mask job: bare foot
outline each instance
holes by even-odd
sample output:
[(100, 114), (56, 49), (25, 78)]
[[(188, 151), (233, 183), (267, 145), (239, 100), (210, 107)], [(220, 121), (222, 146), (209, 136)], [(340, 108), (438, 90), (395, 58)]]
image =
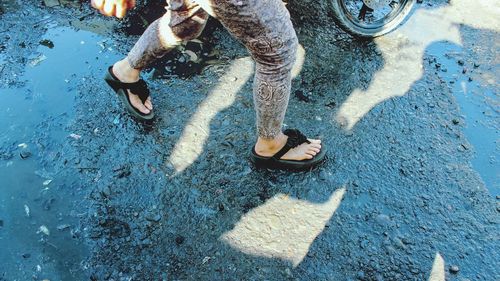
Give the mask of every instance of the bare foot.
[[(138, 81), (140, 74), (140, 70), (135, 69), (131, 67), (126, 59), (122, 59), (124, 60), (119, 61), (114, 64), (112, 69), (113, 73), (121, 82), (130, 83)], [(153, 108), (150, 96), (143, 104), (140, 98), (136, 95), (132, 93), (128, 90), (129, 99), (133, 107), (134, 107), (141, 112), (145, 114), (149, 114)]]
[[(304, 143), (294, 148), (290, 149), (287, 153), (283, 155), (280, 159), (287, 160), (295, 160), (299, 161), (301, 160), (312, 159), (316, 154), (320, 152), (321, 148), (321, 140), (313, 139), (307, 139), (312, 143)], [(255, 146), (255, 150), (258, 155), (265, 157), (270, 157), (274, 155), (285, 146), (288, 136), (282, 133), (275, 138), (270, 140), (267, 140), (259, 137)]]

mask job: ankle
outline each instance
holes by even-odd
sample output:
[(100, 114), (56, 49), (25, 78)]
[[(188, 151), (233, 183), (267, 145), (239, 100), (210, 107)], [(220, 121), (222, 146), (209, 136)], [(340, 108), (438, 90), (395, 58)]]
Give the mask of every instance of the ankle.
[(281, 149), (285, 144), (287, 140), (287, 136), (282, 133), (279, 134), (279, 135), (274, 138), (270, 139), (267, 139), (259, 137), (255, 146), (255, 149), (258, 154), (266, 154), (273, 153), (273, 154)]
[(114, 74), (118, 77), (123, 80), (132, 81), (137, 81), (139, 78), (140, 74), (140, 70), (132, 68), (129, 63), (127, 59), (126, 58), (117, 62), (113, 65), (113, 70)]

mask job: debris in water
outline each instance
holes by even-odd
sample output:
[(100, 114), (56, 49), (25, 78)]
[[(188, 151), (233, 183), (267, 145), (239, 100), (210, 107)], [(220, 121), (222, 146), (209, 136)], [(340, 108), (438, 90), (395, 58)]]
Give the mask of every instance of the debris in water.
[(76, 140), (79, 140), (81, 137), (81, 135), (75, 134), (73, 133), (69, 135), (70, 137)]
[(27, 217), (30, 217), (30, 208), (26, 205), (24, 205), (24, 207), (25, 213)]
[(51, 49), (54, 48), (54, 44), (51, 40), (45, 39), (44, 39), (40, 41), (39, 44), (47, 47)]
[(40, 225), (39, 231), (36, 233), (42, 233), (48, 236), (50, 235), (50, 232), (48, 228), (44, 225), (42, 225), (41, 227)]
[(27, 151), (23, 151), (20, 153), (20, 157), (23, 159), (26, 159), (30, 157), (32, 154), (31, 152), (26, 150)]
[(113, 121), (113, 124), (118, 125), (120, 123), (119, 116), (116, 116)]
[(57, 230), (62, 231), (70, 228), (70, 225), (68, 224), (63, 224), (58, 226), (57, 225)]
[(24, 149), (28, 147), (29, 146), (25, 143), (22, 143), (17, 146)]
[(30, 66), (34, 67), (41, 63), (43, 61), (47, 59), (48, 58), (44, 55), (42, 54), (37, 57), (31, 60), (29, 64), (30, 64)]
[(211, 257), (207, 256), (203, 258), (202, 263), (203, 264), (208, 263), (206, 262), (210, 261)]
[(53, 181), (49, 179), (47, 181), (46, 179), (43, 183), (43, 186), (47, 186)]

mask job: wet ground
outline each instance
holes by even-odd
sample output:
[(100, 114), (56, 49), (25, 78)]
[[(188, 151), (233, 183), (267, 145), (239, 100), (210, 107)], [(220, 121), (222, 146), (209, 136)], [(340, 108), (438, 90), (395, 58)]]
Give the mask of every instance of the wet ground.
[(425, 1), (417, 6), (411, 19), (398, 31), (373, 41), (355, 40), (333, 25), (327, 16), (310, 18), (307, 1), (289, 3), (301, 44), (286, 125), (299, 128), (311, 135), (321, 137), (329, 151), (329, 161), (314, 171), (293, 174), (254, 169), (246, 158), (254, 140), (254, 115), (251, 92), (253, 64), (246, 51), (213, 20), (199, 40), (182, 46), (143, 73), (149, 81), (158, 118), (151, 124), (139, 124), (129, 117), (101, 79), (107, 67), (126, 53), (157, 9), (138, 9), (131, 20), (122, 23), (96, 15), (84, 2), (60, 1), (67, 4), (50, 7), (37, 3), (28, 8), (19, 1), (0, 1), (0, 124), (4, 129), (0, 137), (0, 280), (436, 280), (499, 280), (498, 216), (500, 189), (499, 182), (498, 41), (497, 10), (487, 0), (474, 3)]

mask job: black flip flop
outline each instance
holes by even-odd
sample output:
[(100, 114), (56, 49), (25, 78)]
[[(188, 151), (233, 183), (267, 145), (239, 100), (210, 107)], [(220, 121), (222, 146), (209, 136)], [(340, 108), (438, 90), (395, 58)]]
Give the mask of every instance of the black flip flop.
[(312, 168), (317, 165), (321, 163), (325, 160), (326, 153), (326, 149), (322, 146), (321, 151), (311, 159), (301, 160), (287, 160), (279, 159), (291, 149), (300, 145), (304, 143), (310, 143), (307, 138), (299, 130), (293, 129), (286, 129), (283, 133), (288, 136), (287, 142), (283, 148), (271, 157), (264, 157), (257, 154), (254, 147), (251, 152), (250, 159), (257, 167), (262, 168), (276, 169), (289, 170), (306, 170)]
[(120, 99), (124, 104), (127, 111), (133, 116), (139, 119), (145, 121), (154, 119), (154, 112), (152, 111), (148, 114), (143, 113), (137, 109), (131, 104), (127, 90), (130, 90), (131, 93), (138, 96), (143, 103), (146, 101), (150, 94), (146, 82), (142, 79), (138, 80), (137, 82), (129, 83), (122, 82), (116, 77), (112, 71), (112, 66), (110, 66), (106, 75), (104, 79), (107, 83), (116, 93)]

